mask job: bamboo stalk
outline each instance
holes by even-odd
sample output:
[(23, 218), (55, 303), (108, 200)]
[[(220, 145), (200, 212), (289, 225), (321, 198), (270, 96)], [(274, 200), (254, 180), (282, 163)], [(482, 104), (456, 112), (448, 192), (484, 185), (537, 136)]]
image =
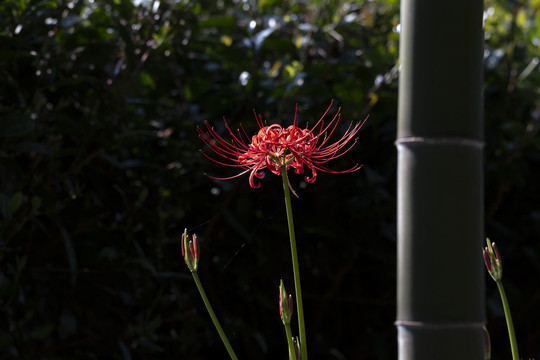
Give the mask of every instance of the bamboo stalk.
[(482, 92), (482, 0), (433, 1), (429, 0), (401, 0), (401, 37), (400, 52), (401, 68), (399, 89), (398, 136), (396, 143), (398, 152), (398, 295), (397, 318), (399, 360), (446, 359), (484, 359), (484, 283), (480, 250), (484, 239), (483, 224)]

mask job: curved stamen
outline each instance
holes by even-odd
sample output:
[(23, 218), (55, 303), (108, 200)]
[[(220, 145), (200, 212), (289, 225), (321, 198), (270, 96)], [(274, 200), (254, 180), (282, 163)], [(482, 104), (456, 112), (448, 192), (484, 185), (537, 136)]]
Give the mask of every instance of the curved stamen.
[(304, 174), (304, 165), (311, 170), (311, 176), (305, 176), (306, 182), (313, 183), (316, 179), (318, 171), (335, 174), (340, 173), (349, 173), (359, 169), (363, 166), (357, 164), (346, 170), (337, 171), (329, 169), (322, 165), (347, 153), (353, 148), (357, 141), (355, 137), (367, 119), (360, 123), (350, 123), (342, 137), (333, 143), (327, 144), (336, 130), (341, 118), (340, 108), (329, 122), (325, 123), (324, 119), (333, 105), (333, 100), (323, 115), (310, 130), (307, 126), (303, 129), (298, 127), (298, 115), (296, 106), (293, 124), (285, 128), (278, 124), (266, 125), (262, 117), (254, 111), (255, 118), (260, 130), (250, 138), (242, 126), (236, 132), (232, 131), (225, 119), (225, 126), (233, 140), (228, 142), (215, 131), (213, 127), (206, 123), (206, 133), (197, 127), (199, 135), (205, 144), (216, 154), (225, 160), (217, 160), (201, 151), (204, 156), (221, 165), (243, 168), (242, 172), (234, 176), (223, 178), (212, 177), (213, 179), (226, 180), (250, 173), (249, 180), (250, 186), (256, 188), (260, 187), (260, 183), (255, 184), (254, 178), (263, 178), (262, 170), (266, 168), (276, 175), (280, 175), (282, 167), (288, 170), (292, 168), (296, 174)]

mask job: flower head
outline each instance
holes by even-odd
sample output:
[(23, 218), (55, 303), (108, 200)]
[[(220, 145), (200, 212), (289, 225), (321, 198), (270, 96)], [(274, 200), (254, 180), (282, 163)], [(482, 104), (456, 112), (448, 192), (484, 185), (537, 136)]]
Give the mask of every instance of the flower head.
[(316, 180), (317, 171), (332, 173), (349, 173), (360, 169), (361, 165), (357, 164), (347, 170), (337, 171), (331, 170), (326, 167), (326, 163), (341, 156), (350, 150), (356, 143), (355, 136), (362, 126), (364, 122), (349, 125), (344, 135), (334, 143), (329, 143), (330, 138), (338, 126), (341, 115), (339, 109), (336, 114), (328, 123), (324, 119), (332, 105), (333, 101), (317, 123), (311, 129), (298, 127), (298, 116), (296, 110), (293, 124), (285, 128), (277, 124), (265, 125), (261, 115), (254, 114), (259, 128), (258, 133), (250, 138), (242, 128), (234, 133), (225, 120), (225, 125), (232, 138), (230, 142), (225, 140), (216, 132), (212, 126), (206, 123), (206, 132), (198, 128), (199, 135), (212, 151), (225, 160), (217, 160), (202, 152), (207, 157), (213, 161), (222, 165), (241, 168), (243, 171), (231, 177), (221, 178), (211, 177), (220, 180), (227, 180), (249, 173), (249, 183), (251, 187), (256, 188), (260, 187), (260, 183), (255, 183), (255, 178), (263, 178), (262, 170), (266, 168), (276, 175), (280, 175), (282, 170), (293, 168), (295, 173), (303, 174), (306, 167), (312, 173), (304, 176), (307, 182), (312, 183)]
[(187, 228), (182, 235), (181, 240), (181, 245), (182, 255), (186, 264), (191, 272), (196, 272), (197, 270), (199, 258), (199, 246), (197, 236), (195, 233), (192, 237), (192, 240), (189, 240), (189, 236), (187, 234)]
[(496, 281), (501, 280), (502, 276), (502, 263), (501, 258), (495, 243), (491, 243), (489, 239), (486, 239), (487, 246), (483, 250), (483, 255), (485, 264), (488, 271), (492, 278)]

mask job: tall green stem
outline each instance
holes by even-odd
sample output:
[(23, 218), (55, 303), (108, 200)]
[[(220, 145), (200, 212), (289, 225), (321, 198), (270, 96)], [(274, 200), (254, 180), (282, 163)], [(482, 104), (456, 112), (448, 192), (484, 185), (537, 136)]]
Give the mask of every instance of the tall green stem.
[(497, 280), (496, 283), (499, 290), (504, 310), (507, 325), (513, 360), (519, 360), (519, 356), (516, 338), (513, 323), (511, 314), (509, 306), (503, 285), (501, 280)]
[(238, 360), (238, 359), (231, 345), (214, 312), (207, 296), (196, 272), (192, 271), (192, 275), (205, 305), (210, 316), (217, 330), (222, 341), (228, 352), (231, 359), (234, 360)]
[(296, 353), (293, 340), (291, 328), (289, 323), (288, 323), (284, 325), (288, 344), (289, 352), (290, 356), (288, 357), (293, 360), (298, 360), (296, 357)]
[(307, 353), (306, 336), (304, 318), (303, 304), (298, 259), (295, 235), (291, 199), (289, 184), (287, 173), (286, 165), (282, 165), (281, 169), (287, 217), (290, 240), (292, 261), (294, 277), (297, 312), (299, 328), (299, 333), (301, 356), (301, 360), (307, 360)]

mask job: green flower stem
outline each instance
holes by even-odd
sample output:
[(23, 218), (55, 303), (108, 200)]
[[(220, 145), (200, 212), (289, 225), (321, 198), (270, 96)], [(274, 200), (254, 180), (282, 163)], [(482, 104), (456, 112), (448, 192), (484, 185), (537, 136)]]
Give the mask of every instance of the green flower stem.
[(296, 353), (293, 341), (292, 333), (290, 324), (285, 324), (285, 329), (288, 345), (290, 357), (290, 359), (294, 360), (298, 360), (296, 358)]
[(299, 265), (296, 244), (291, 199), (289, 184), (287, 173), (286, 165), (282, 165), (281, 168), (286, 209), (290, 239), (293, 270), (294, 277), (297, 312), (299, 328), (299, 334), (301, 357), (302, 360), (307, 360), (307, 351), (305, 327), (302, 295), (299, 269)]
[(229, 354), (230, 358), (234, 360), (238, 360), (238, 359), (231, 345), (214, 312), (212, 308), (208, 298), (201, 283), (197, 273), (195, 272), (191, 272), (197, 287), (209, 314), (218, 332), (221, 339)]
[(496, 283), (499, 290), (504, 310), (507, 325), (513, 360), (519, 360), (519, 356), (516, 338), (513, 323), (511, 314), (509, 306), (503, 285), (501, 280), (497, 280)]

